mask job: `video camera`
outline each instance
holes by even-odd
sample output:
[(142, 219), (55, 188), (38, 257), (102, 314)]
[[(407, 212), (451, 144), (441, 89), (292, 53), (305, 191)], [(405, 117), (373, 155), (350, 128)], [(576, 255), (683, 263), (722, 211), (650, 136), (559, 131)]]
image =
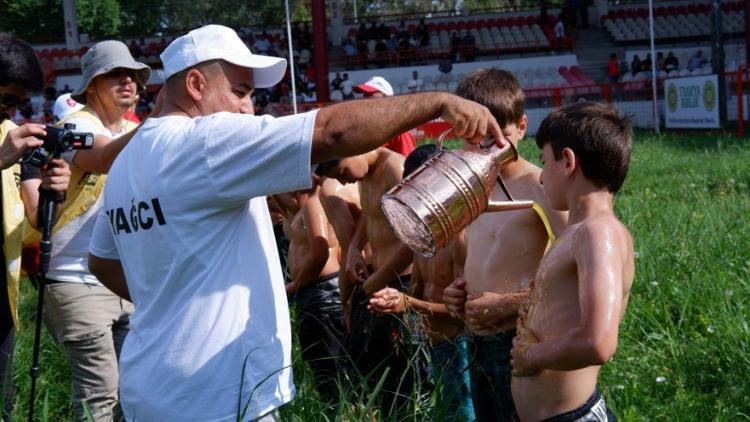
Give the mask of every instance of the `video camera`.
[(45, 127), (46, 135), (43, 139), (43, 145), (32, 151), (25, 153), (21, 161), (26, 164), (30, 164), (36, 167), (42, 167), (48, 163), (51, 159), (60, 157), (61, 154), (72, 150), (91, 149), (93, 146), (94, 137), (93, 133), (78, 133), (74, 132), (76, 125), (71, 123), (66, 123), (63, 128), (54, 127), (49, 125)]

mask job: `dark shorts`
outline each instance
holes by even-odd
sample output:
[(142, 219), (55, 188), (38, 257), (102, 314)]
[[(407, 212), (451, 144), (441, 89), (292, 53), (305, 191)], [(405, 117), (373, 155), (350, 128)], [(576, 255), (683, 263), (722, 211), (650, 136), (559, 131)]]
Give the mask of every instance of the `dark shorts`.
[(471, 359), (471, 389), (477, 421), (510, 421), (515, 410), (511, 390), (511, 377), (510, 354), (512, 347), (512, 341), (516, 333), (515, 329), (489, 336), (477, 336), (473, 335), (469, 337), (469, 347)]
[(436, 384), (441, 388), (440, 393), (441, 405), (444, 410), (442, 414), (445, 420), (454, 420), (462, 422), (472, 422), (476, 420), (471, 393), (471, 385), (469, 373), (469, 361), (468, 342), (465, 336), (459, 336), (452, 340), (440, 343), (431, 347), (431, 374)]
[[(387, 367), (389, 372), (385, 376), (378, 402), (383, 410), (402, 408), (412, 402), (411, 394), (418, 385), (422, 385), (420, 380), (427, 377), (422, 369), (425, 364), (423, 359), (416, 359), (415, 355), (419, 351), (408, 341), (404, 340), (409, 337), (405, 329), (404, 320), (401, 315), (388, 314), (373, 316), (366, 307), (369, 301), (363, 289), (358, 285), (352, 295), (352, 309), (351, 313), (352, 331), (347, 340), (347, 348), (354, 364), (371, 392), (381, 379)], [(410, 275), (399, 277), (398, 283), (391, 283), (391, 287), (397, 288), (402, 291), (408, 291), (410, 283)]]
[(293, 300), (297, 313), (298, 335), (303, 360), (309, 363), (315, 378), (315, 384), (324, 400), (336, 399), (338, 390), (337, 381), (342, 379), (347, 367), (347, 359), (345, 355), (343, 314), (338, 285), (338, 272), (319, 279), (315, 284), (299, 290), (294, 296)]
[[(583, 405), (576, 409), (544, 420), (543, 422), (616, 422), (616, 417), (606, 405), (604, 398), (596, 388), (592, 395)], [(516, 415), (515, 420), (519, 420)]]

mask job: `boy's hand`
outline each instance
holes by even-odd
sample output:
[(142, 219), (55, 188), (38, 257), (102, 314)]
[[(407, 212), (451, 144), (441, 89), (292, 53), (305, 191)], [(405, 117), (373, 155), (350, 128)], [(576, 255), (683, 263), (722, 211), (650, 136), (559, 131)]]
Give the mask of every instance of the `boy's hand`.
[(374, 293), (370, 299), (368, 307), (372, 313), (402, 313), (406, 306), (406, 298), (403, 293), (393, 288), (388, 287)]
[(511, 375), (518, 377), (526, 377), (531, 376), (539, 372), (540, 368), (535, 368), (528, 358), (528, 354), (529, 348), (537, 341), (531, 342), (527, 335), (531, 334), (528, 330), (526, 335), (517, 334), (513, 341), (513, 348), (511, 351), (511, 358), (510, 363), (512, 367)]
[(443, 296), (443, 301), (447, 308), (454, 316), (458, 317), (464, 314), (464, 306), (467, 300), (466, 283), (465, 279), (462, 277), (458, 277), (454, 282), (444, 289)]
[(346, 259), (346, 268), (347, 276), (355, 285), (359, 285), (365, 282), (369, 276), (366, 261), (362, 252), (350, 247)]
[(505, 314), (505, 298), (509, 295), (503, 295), (492, 292), (483, 292), (478, 295), (468, 295), (464, 308), (465, 316), (470, 329), (476, 334), (485, 335), (484, 332), (494, 330), (502, 324), (505, 318), (501, 317)]
[(48, 161), (50, 162), (41, 170), (42, 179), (41, 188), (61, 193), (66, 192), (69, 186), (71, 172), (68, 163), (59, 158)]

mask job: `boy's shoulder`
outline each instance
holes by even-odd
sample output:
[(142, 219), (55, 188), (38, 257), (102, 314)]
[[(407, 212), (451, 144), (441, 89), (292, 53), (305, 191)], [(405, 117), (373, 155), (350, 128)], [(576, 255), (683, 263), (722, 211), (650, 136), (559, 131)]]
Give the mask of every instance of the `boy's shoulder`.
[(581, 248), (594, 247), (599, 250), (604, 251), (613, 246), (623, 252), (632, 253), (633, 245), (632, 237), (628, 229), (622, 221), (612, 212), (603, 212), (587, 218), (576, 224), (572, 236), (574, 247)]

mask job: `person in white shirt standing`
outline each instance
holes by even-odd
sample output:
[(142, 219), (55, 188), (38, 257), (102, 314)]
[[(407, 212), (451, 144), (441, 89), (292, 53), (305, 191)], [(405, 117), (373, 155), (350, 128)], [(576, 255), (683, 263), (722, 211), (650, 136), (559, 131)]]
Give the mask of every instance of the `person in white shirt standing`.
[[(103, 41), (92, 46), (81, 59), (83, 79), (80, 86), (72, 93), (71, 99), (85, 106), (67, 114), (56, 124), (60, 127), (69, 123), (75, 124), (75, 132), (95, 133), (95, 144), (93, 150), (79, 150), (64, 154), (63, 158), (71, 164), (71, 181), (66, 200), (60, 207), (62, 211), (59, 219), (53, 228), (53, 246), (44, 299), (44, 318), (47, 328), (64, 350), (72, 375), (72, 394), (77, 421), (87, 421), (83, 405), (85, 401), (95, 421), (107, 421), (119, 418), (118, 397), (118, 356), (124, 339), (128, 332), (132, 304), (115, 295), (105, 287), (89, 272), (87, 261), (89, 243), (101, 204), (100, 195), (104, 187), (106, 176), (96, 173), (105, 173), (112, 161), (124, 144), (123, 140), (112, 141), (135, 128), (135, 124), (123, 118), (124, 113), (133, 105), (139, 92), (144, 89), (150, 73), (150, 67), (134, 60), (125, 44), (118, 41)], [(22, 173), (21, 191), (31, 223), (35, 226), (41, 178), (36, 167), (27, 167)], [(39, 239), (39, 233), (35, 232), (26, 242), (33, 243)]]
[(277, 420), (276, 409), (293, 398), (294, 390), (291, 373), (291, 333), (287, 301), (265, 195), (310, 188), (312, 164), (371, 151), (394, 136), (439, 116), (456, 126), (459, 135), (476, 144), (489, 133), (502, 145), (506, 144), (497, 123), (486, 108), (444, 92), (339, 103), (307, 113), (283, 117), (253, 116), (252, 90), (274, 86), (282, 79), (287, 65), (284, 59), (252, 54), (232, 29), (210, 24), (178, 38), (161, 54), (166, 82), (163, 108), (157, 117), (146, 120), (112, 165), (104, 195), (103, 211), (99, 215), (89, 249), (89, 268), (107, 287), (136, 305), (120, 360), (121, 402), (126, 419), (164, 422), (188, 419), (204, 421)]
[(413, 70), (412, 77), (408, 82), (407, 85), (408, 92), (418, 92), (422, 91), (423, 85), (423, 81), (420, 77), (419, 79), (418, 72)]

